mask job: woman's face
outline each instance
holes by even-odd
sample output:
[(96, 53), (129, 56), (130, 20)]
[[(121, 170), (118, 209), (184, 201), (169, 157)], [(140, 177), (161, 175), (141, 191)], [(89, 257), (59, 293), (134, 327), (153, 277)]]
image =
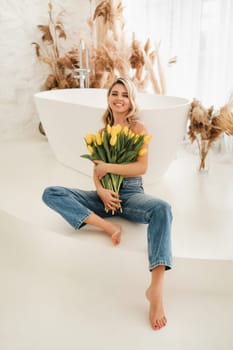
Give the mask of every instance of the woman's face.
[(113, 86), (113, 87), (108, 98), (108, 102), (111, 108), (113, 113), (123, 113), (128, 114), (129, 110), (131, 106), (126, 87), (122, 84), (117, 84)]

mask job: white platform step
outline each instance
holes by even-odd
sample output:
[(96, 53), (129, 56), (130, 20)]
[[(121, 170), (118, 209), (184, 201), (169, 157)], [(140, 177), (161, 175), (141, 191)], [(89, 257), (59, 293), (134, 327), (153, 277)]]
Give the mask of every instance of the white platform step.
[[(92, 268), (94, 263), (90, 257), (92, 256), (96, 264), (106, 266), (115, 274), (115, 270), (124, 271), (130, 273), (136, 265), (140, 273), (145, 274), (148, 269), (147, 263), (146, 232), (137, 232), (134, 225), (125, 222), (128, 230), (127, 236), (123, 236), (121, 244), (116, 247), (112, 246), (111, 240), (106, 235), (101, 232), (93, 230), (85, 229), (79, 232), (75, 232), (67, 234), (42, 229), (35, 225), (27, 223), (3, 211), (0, 211), (1, 225), (1, 241), (2, 247), (7, 247), (2, 254), (2, 260), (5, 256), (9, 258), (10, 251), (12, 250), (11, 245), (14, 241), (14, 247), (13, 252), (18, 252), (18, 254), (24, 254), (30, 258), (38, 253), (43, 255), (43, 262), (38, 259), (37, 264), (45, 263), (45, 256), (48, 264), (57, 265), (65, 264), (68, 272), (79, 266), (85, 266), (87, 270)], [(233, 260), (205, 259), (174, 256), (173, 269), (167, 272), (167, 291), (176, 291), (180, 292), (184, 291), (198, 293), (233, 296), (233, 278), (231, 278), (233, 267)], [(220, 282), (217, 276), (221, 276), (221, 284)], [(130, 233), (130, 229), (135, 231)], [(16, 258), (15, 254), (12, 258)]]
[(144, 252), (129, 250), (111, 246), (102, 236), (90, 239), (90, 232), (85, 241), (71, 235), (70, 237), (46, 230), (41, 230), (6, 213), (1, 210), (0, 259), (1, 292), (0, 311), (0, 348), (5, 350), (32, 349), (45, 350), (82, 349), (86, 350), (151, 349), (158, 347), (162, 349), (220, 350), (218, 349), (231, 350), (233, 342), (232, 325), (233, 306), (232, 287), (230, 281), (232, 262), (203, 261), (184, 258), (175, 259), (175, 269), (166, 273), (165, 302), (169, 322), (165, 330), (155, 332), (151, 330), (147, 318), (148, 306), (144, 296), (149, 277), (145, 270), (147, 265)]

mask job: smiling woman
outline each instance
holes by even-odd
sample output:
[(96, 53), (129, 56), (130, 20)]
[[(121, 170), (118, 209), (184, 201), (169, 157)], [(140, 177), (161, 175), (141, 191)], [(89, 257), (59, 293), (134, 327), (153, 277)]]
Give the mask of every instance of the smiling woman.
[[(149, 310), (150, 325), (154, 330), (158, 330), (166, 326), (167, 321), (163, 307), (163, 281), (165, 270), (171, 269), (172, 265), (171, 238), (171, 230), (172, 214), (170, 205), (163, 200), (146, 194), (143, 187), (142, 176), (147, 171), (148, 159), (148, 154), (146, 151), (143, 155), (138, 155), (129, 162), (111, 162), (108, 156), (106, 160), (94, 160), (93, 178), (96, 190), (83, 190), (76, 188), (69, 188), (58, 186), (51, 186), (46, 188), (43, 193), (43, 200), (48, 206), (63, 217), (76, 231), (86, 225), (90, 225), (101, 230), (110, 237), (113, 244), (118, 245), (121, 240), (121, 226), (117, 225), (106, 219), (111, 217), (113, 211), (116, 216), (133, 222), (147, 225), (148, 259), (149, 270), (151, 274), (151, 282), (147, 290), (146, 295), (150, 305)], [(107, 96), (108, 106), (103, 118), (105, 130), (103, 137), (103, 142), (106, 147), (106, 132), (115, 127), (115, 133), (126, 127), (133, 136), (137, 133), (146, 133), (145, 127), (135, 115), (137, 111), (136, 104), (136, 89), (132, 81), (127, 78), (117, 78), (109, 88)], [(119, 192), (105, 187), (101, 179), (108, 175), (118, 175), (123, 177), (120, 187)], [(127, 140), (132, 143), (131, 137)]]

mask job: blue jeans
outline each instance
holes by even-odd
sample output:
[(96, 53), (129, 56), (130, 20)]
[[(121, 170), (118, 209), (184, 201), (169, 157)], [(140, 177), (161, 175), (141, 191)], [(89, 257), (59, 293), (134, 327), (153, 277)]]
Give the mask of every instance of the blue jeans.
[[(120, 191), (120, 196), (122, 208), (122, 212), (116, 211), (115, 216), (122, 217), (136, 223), (148, 224), (147, 231), (149, 269), (151, 270), (160, 265), (164, 265), (166, 269), (170, 269), (172, 264), (171, 243), (171, 229), (172, 215), (170, 205), (164, 201), (144, 193), (141, 177), (124, 178)], [(46, 188), (43, 194), (43, 200), (47, 205), (58, 213), (75, 229), (79, 229), (85, 225), (84, 221), (92, 212), (104, 218), (113, 216), (111, 212), (106, 213), (103, 204), (96, 191), (86, 191), (78, 189), (74, 189), (56, 186)]]

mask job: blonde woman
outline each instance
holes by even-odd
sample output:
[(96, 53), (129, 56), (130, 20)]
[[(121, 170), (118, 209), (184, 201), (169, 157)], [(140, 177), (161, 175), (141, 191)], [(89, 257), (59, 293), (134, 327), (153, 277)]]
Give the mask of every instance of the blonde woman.
[[(114, 245), (119, 245), (121, 238), (121, 227), (105, 219), (112, 216), (112, 211), (115, 211), (115, 215), (122, 217), (136, 223), (140, 223), (147, 224), (148, 252), (149, 268), (151, 275), (151, 282), (146, 292), (146, 296), (150, 303), (149, 314), (150, 323), (153, 329), (158, 330), (165, 326), (167, 322), (163, 306), (163, 283), (165, 270), (171, 269), (172, 264), (171, 245), (171, 229), (172, 215), (170, 205), (164, 201), (144, 193), (142, 175), (146, 173), (148, 165), (148, 151), (145, 155), (138, 157), (136, 161), (128, 164), (120, 164), (106, 163), (102, 161), (95, 161), (94, 170), (94, 180), (96, 191), (89, 191), (60, 187), (50, 187), (46, 188), (43, 194), (43, 199), (46, 204), (58, 213), (77, 230), (87, 224), (99, 228), (109, 235)], [(126, 78), (118, 78), (113, 83), (107, 93), (108, 107), (103, 116), (104, 126), (120, 124), (122, 127), (126, 126), (135, 133), (147, 132), (146, 128), (138, 119), (138, 110), (135, 98), (136, 94), (135, 87), (132, 81)], [(118, 174), (124, 177), (119, 194), (102, 187), (101, 180), (107, 173)], [(116, 210), (121, 206), (123, 210)]]

